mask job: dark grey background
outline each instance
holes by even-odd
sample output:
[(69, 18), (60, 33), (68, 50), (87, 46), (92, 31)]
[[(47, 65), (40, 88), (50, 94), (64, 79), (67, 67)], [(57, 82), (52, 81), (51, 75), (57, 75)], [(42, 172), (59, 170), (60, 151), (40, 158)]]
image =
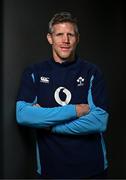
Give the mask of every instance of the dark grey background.
[(46, 58), (51, 55), (49, 46), (46, 39), (46, 35), (48, 28), (48, 22), (54, 13), (61, 11), (69, 11), (73, 14), (78, 17), (78, 22), (80, 29), (80, 43), (78, 49), (81, 56), (92, 62), (97, 64), (101, 68), (105, 75), (109, 93), (110, 103), (110, 118), (107, 132), (106, 133), (106, 140), (110, 167), (109, 172), (109, 178), (126, 178), (126, 135), (125, 100), (126, 102), (125, 94), (126, 90), (125, 85), (125, 76), (124, 72), (125, 66), (125, 39), (124, 10), (125, 10), (123, 1), (96, 1), (90, 0), (76, 1), (62, 0), (64, 1), (56, 0), (4, 0), (3, 3), (3, 48), (2, 52), (3, 54), (2, 67), (3, 71), (2, 75), (3, 83), (3, 114), (2, 118), (3, 126), (3, 151), (2, 155), (4, 164), (3, 169), (4, 178), (30, 178), (34, 177), (33, 170), (35, 168), (34, 150), (33, 146), (34, 144), (34, 132), (28, 128), (18, 127), (15, 117), (15, 102), (18, 89), (22, 72), (27, 65), (32, 63), (39, 62), (41, 58)]

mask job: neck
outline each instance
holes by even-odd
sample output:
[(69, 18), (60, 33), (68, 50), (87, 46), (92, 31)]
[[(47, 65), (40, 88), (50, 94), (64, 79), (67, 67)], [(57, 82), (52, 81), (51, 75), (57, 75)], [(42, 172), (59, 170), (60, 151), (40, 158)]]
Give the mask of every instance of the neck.
[(75, 60), (75, 55), (71, 56), (73, 57), (65, 58), (61, 58), (53, 56), (54, 61), (61, 64), (67, 62), (71, 62)]
[(59, 59), (61, 60), (54, 59), (55, 61), (56, 62), (61, 64), (66, 62), (70, 62), (74, 61), (74, 58), (70, 59)]

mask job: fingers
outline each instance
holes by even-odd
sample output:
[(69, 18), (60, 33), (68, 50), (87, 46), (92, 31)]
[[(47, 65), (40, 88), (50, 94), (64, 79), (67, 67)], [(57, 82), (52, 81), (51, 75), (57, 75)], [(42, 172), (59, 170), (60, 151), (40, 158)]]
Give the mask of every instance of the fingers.
[(38, 104), (34, 104), (33, 106), (40, 107), (42, 107)]
[(76, 107), (77, 117), (80, 117), (86, 115), (90, 110), (89, 105), (87, 104), (77, 104)]

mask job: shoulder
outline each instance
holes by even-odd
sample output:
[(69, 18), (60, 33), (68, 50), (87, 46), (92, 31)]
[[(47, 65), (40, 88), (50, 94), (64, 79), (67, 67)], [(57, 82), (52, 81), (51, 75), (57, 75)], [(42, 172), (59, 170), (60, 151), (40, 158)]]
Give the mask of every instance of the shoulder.
[(86, 59), (79, 59), (80, 63), (80, 66), (83, 68), (88, 69), (86, 70), (93, 73), (97, 72), (101, 73), (101, 68), (96, 64)]
[(24, 70), (24, 72), (30, 73), (39, 72), (45, 70), (47, 70), (49, 68), (49, 64), (48, 61), (50, 60), (41, 60), (40, 62), (31, 64), (27, 66)]

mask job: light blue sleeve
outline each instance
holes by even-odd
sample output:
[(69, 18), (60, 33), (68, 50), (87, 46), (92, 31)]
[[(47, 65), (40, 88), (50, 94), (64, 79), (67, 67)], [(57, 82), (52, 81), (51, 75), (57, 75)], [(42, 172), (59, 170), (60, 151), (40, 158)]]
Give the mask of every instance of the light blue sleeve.
[(68, 105), (59, 107), (49, 108), (45, 108), (33, 106), (33, 103), (28, 103), (24, 101), (17, 101), (16, 106), (16, 118), (18, 123), (22, 125), (39, 128), (47, 128), (54, 125), (60, 124), (67, 121), (67, 122), (71, 120), (73, 117), (75, 120), (76, 116), (76, 110), (75, 105)]
[(67, 122), (61, 125), (54, 126), (52, 129), (52, 132), (62, 134), (66, 134), (77, 135), (93, 133), (98, 132), (104, 132), (106, 130), (107, 126), (108, 119), (109, 115), (106, 111), (99, 107), (96, 107), (93, 101), (91, 87), (92, 89), (92, 84), (94, 77), (95, 76), (92, 76), (90, 81), (90, 85), (88, 95), (88, 103), (90, 108), (90, 112), (87, 114), (81, 117), (70, 122)]
[(90, 113), (77, 119), (70, 122), (55, 126), (52, 128), (52, 132), (62, 134), (66, 134), (77, 135), (93, 133), (98, 132), (104, 132), (106, 130), (108, 118), (108, 113), (100, 108), (96, 107), (96, 108), (89, 112)]

